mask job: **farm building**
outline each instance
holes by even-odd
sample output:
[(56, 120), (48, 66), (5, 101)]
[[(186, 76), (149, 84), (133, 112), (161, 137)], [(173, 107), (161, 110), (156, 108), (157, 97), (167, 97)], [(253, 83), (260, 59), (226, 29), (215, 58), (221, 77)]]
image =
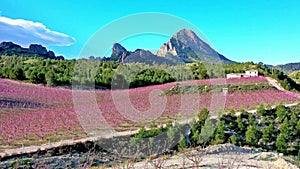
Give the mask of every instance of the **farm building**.
[(237, 78), (250, 77), (257, 77), (258, 75), (258, 71), (256, 70), (249, 70), (245, 71), (245, 73), (234, 73), (228, 74), (226, 75), (227, 79), (233, 78)]
[(247, 70), (246, 72), (245, 70), (245, 75), (249, 77), (257, 77), (258, 75), (258, 71), (256, 70)]

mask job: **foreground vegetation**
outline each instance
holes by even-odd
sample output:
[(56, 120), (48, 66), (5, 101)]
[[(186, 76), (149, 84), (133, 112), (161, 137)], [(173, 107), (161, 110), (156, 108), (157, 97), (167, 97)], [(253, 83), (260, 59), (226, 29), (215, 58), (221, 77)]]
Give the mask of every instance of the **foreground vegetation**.
[(189, 124), (191, 132), (189, 136), (191, 144), (187, 146), (187, 141), (185, 137), (187, 125), (169, 122), (164, 126), (158, 126), (154, 122), (149, 129), (142, 128), (138, 133), (131, 136), (124, 136), (101, 140), (95, 142), (79, 143), (73, 145), (60, 147), (28, 154), (23, 154), (22, 157), (15, 156), (3, 159), (3, 161), (14, 159), (15, 162), (6, 164), (12, 167), (20, 166), (23, 167), (37, 165), (37, 166), (46, 165), (44, 166), (68, 167), (107, 166), (120, 167), (125, 168), (131, 166), (135, 162), (147, 159), (150, 164), (156, 166), (163, 165), (166, 159), (179, 152), (184, 154), (188, 159), (192, 160), (194, 166), (199, 166), (205, 154), (201, 154), (198, 156), (193, 156), (187, 149), (196, 149), (224, 143), (230, 143), (239, 146), (246, 146), (254, 149), (282, 153), (289, 156), (294, 164), (299, 164), (300, 158), (300, 140), (299, 136), (300, 130), (300, 123), (299, 114), (300, 106), (287, 107), (280, 105), (274, 108), (260, 106), (255, 114), (250, 114), (244, 111), (240, 112), (236, 112), (232, 111), (224, 114), (218, 119), (212, 119), (208, 110), (204, 109), (199, 113), (194, 121)]
[[(268, 151), (275, 151), (289, 155), (298, 156), (300, 159), (300, 106), (287, 107), (280, 105), (275, 108), (259, 106), (255, 114), (251, 114), (245, 111), (238, 112), (232, 111), (221, 116), (220, 120), (210, 118), (209, 111), (205, 108), (198, 114), (197, 118), (198, 120), (191, 123), (191, 134), (189, 135), (191, 142), (191, 146), (194, 147), (200, 146), (201, 147), (213, 144), (231, 143), (240, 146), (247, 146), (262, 149)], [(152, 137), (160, 134), (166, 131), (171, 132), (168, 127), (165, 129), (158, 129), (146, 131), (143, 128), (134, 138), (141, 138)], [(183, 149), (188, 147), (186, 139), (181, 139), (181, 140), (175, 149), (178, 150)], [(178, 129), (172, 128), (176, 134)], [(212, 131), (208, 131), (211, 129), (216, 129)], [(184, 134), (180, 137), (184, 138)], [(178, 127), (183, 129), (183, 126)]]

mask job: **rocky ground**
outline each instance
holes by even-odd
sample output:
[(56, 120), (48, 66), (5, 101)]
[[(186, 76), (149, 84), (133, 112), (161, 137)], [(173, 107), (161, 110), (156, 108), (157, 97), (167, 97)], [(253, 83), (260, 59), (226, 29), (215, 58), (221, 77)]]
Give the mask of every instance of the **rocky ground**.
[(203, 150), (195, 150), (181, 153), (175, 156), (150, 160), (141, 162), (134, 164), (134, 168), (142, 168), (146, 169), (159, 168), (168, 168), (173, 169), (178, 168), (207, 168), (238, 169), (253, 169), (257, 168), (268, 169), (300, 169), (296, 166), (287, 161), (286, 158), (276, 153), (262, 152), (254, 151), (250, 149), (238, 147), (230, 144), (222, 144), (224, 145), (211, 146)]
[[(190, 168), (206, 168), (229, 169), (252, 169), (256, 168), (269, 169), (298, 169), (300, 168), (292, 164), (288, 158), (277, 153), (265, 152), (261, 152), (247, 148), (238, 147), (231, 144), (221, 144), (223, 145), (210, 146), (204, 149), (198, 149), (181, 152), (173, 156), (165, 156), (157, 158), (149, 158), (140, 162), (135, 163), (128, 161), (124, 163), (116, 163), (114, 155), (105, 151), (101, 151), (95, 154), (90, 152), (89, 153), (77, 152), (67, 154), (59, 156), (51, 156), (47, 157), (47, 154), (42, 156), (37, 155), (30, 158), (21, 158), (8, 160), (0, 163), (0, 168), (74, 168), (91, 168), (91, 166), (99, 166), (104, 164), (114, 166), (110, 168), (130, 169), (129, 168), (135, 169), (144, 168), (142, 169), (163, 168), (169, 169)], [(102, 167), (95, 167), (100, 168)]]

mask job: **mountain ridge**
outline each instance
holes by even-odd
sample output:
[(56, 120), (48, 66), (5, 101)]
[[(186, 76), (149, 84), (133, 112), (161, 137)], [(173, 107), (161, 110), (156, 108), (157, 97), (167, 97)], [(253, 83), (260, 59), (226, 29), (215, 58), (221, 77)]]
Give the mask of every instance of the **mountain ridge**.
[(191, 30), (186, 29), (182, 29), (173, 35), (168, 42), (164, 43), (155, 55), (149, 51), (141, 49), (139, 50), (140, 54), (137, 54), (137, 50), (133, 52), (128, 51), (120, 44), (116, 42), (113, 46), (112, 54), (110, 59), (114, 61), (126, 63), (137, 62), (141, 62), (149, 64), (153, 64), (153, 63), (173, 65), (180, 64), (196, 62), (213, 63), (235, 63), (216, 51), (208, 44), (202, 40)]
[(282, 71), (286, 74), (287, 74), (287, 75), (292, 73), (292, 72), (300, 70), (300, 62), (296, 62), (292, 63), (282, 64), (274, 66), (274, 68), (276, 68)]
[(59, 60), (64, 60), (64, 57), (62, 56), (56, 56), (54, 52), (50, 50), (47, 50), (47, 48), (41, 45), (37, 44), (32, 44), (27, 48), (25, 48), (19, 45), (12, 42), (8, 42), (4, 41), (0, 43), (0, 55), (6, 55), (10, 56), (17, 55), (17, 56), (21, 55), (27, 57), (32, 57), (36, 56), (47, 59), (47, 58)]

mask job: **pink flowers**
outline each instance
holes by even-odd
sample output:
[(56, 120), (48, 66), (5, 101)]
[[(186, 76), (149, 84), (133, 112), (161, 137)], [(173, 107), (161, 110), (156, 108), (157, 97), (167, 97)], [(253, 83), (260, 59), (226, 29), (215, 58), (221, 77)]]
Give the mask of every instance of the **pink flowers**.
[[(93, 91), (73, 91), (69, 89), (42, 87), (37, 85), (26, 84), (4, 79), (0, 79), (0, 144), (7, 143), (16, 140), (28, 138), (30, 136), (34, 136), (42, 139), (51, 135), (56, 135), (63, 130), (65, 134), (73, 135), (75, 131), (83, 134), (90, 131), (103, 128), (116, 127), (122, 124), (129, 124), (142, 123), (152, 121), (163, 116), (166, 117), (174, 118), (176, 114), (188, 115), (197, 112), (203, 108), (218, 109), (225, 106), (225, 109), (246, 109), (253, 108), (261, 104), (277, 104), (283, 102), (294, 102), (299, 100), (299, 93), (287, 92), (272, 89), (266, 90), (229, 92), (226, 97), (222, 94), (205, 93), (199, 95), (195, 94), (175, 95), (166, 96), (160, 95), (163, 90), (167, 90), (174, 86), (177, 82), (128, 90), (118, 91), (99, 90)], [(265, 77), (258, 77), (254, 78), (230, 79), (213, 79), (198, 81), (179, 82), (185, 84), (207, 85), (218, 84), (245, 84), (268, 83)], [(73, 97), (77, 97), (75, 103)]]

